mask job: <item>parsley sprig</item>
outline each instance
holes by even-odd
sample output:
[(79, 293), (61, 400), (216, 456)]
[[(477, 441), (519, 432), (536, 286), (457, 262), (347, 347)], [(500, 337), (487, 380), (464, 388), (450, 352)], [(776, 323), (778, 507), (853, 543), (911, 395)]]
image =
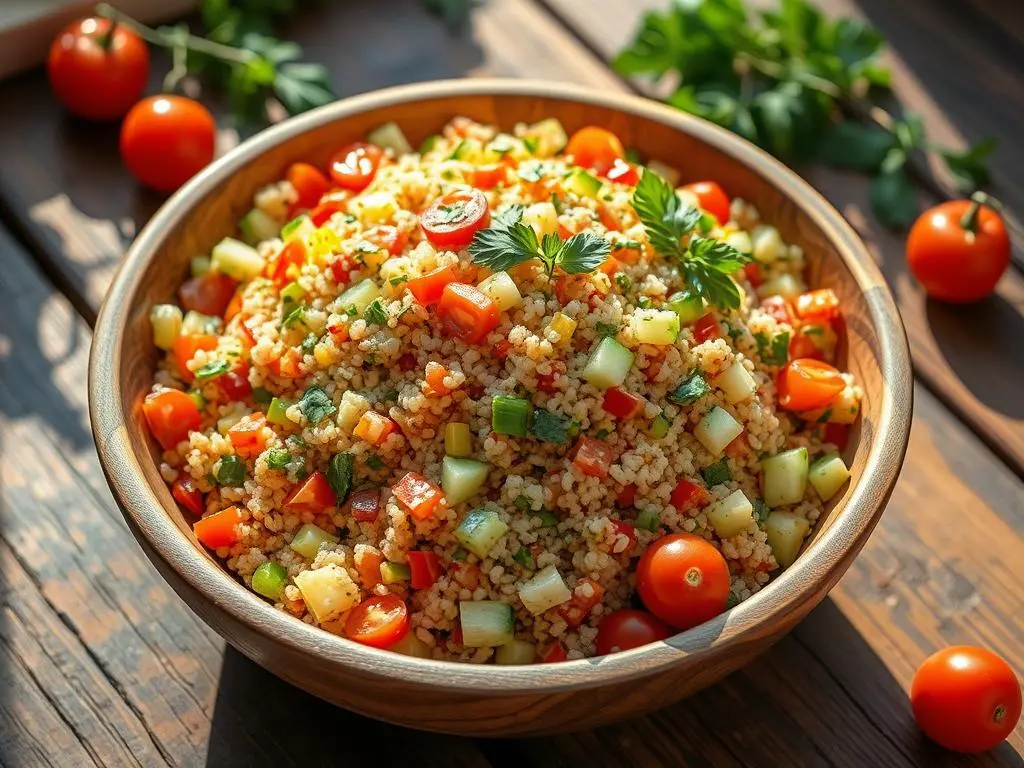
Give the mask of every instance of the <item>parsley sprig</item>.
[(522, 222), (525, 206), (514, 204), (494, 217), (491, 227), (477, 232), (469, 247), (474, 263), (484, 266), (494, 271), (503, 271), (536, 258), (542, 262), (549, 279), (553, 277), (556, 267), (570, 274), (583, 274), (593, 272), (610, 254), (610, 245), (608, 241), (590, 232), (579, 233), (564, 241), (558, 234), (545, 234), (540, 240), (532, 227)]
[[(692, 234), (703, 216), (697, 208), (683, 205), (670, 184), (653, 171), (645, 170), (634, 192), (632, 203), (647, 233), (653, 248), (658, 254), (675, 261), (688, 286), (712, 305), (721, 309), (737, 309), (740, 304), (740, 290), (731, 275), (753, 258), (724, 242)], [(688, 244), (684, 246), (681, 238), (691, 233)]]

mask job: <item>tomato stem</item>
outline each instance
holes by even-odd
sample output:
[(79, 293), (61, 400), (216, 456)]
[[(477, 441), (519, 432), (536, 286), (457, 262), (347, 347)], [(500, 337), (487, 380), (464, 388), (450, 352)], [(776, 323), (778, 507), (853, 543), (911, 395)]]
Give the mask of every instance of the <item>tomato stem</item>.
[(115, 33), (118, 27), (119, 23), (117, 19), (113, 19), (108, 29), (101, 35), (97, 39), (98, 44), (105, 52), (109, 52), (111, 50)]
[(983, 192), (978, 191), (971, 195), (971, 205), (961, 218), (959, 225), (967, 232), (977, 233), (978, 219), (980, 209), (983, 205), (992, 208), (998, 212), (1002, 212), (1002, 204), (998, 200)]

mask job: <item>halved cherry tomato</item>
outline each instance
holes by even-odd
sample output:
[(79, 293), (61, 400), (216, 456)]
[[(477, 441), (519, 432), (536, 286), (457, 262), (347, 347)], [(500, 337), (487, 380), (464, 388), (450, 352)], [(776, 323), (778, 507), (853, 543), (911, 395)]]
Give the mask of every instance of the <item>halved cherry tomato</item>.
[(287, 170), (285, 178), (294, 188), (298, 197), (293, 205), (294, 210), (311, 209), (318, 204), (322, 196), (329, 191), (330, 183), (326, 176), (317, 168), (309, 163), (298, 162), (291, 165)]
[(710, 339), (717, 338), (721, 338), (722, 335), (720, 326), (713, 314), (709, 312), (698, 318), (693, 324), (692, 328), (695, 338), (696, 343), (700, 344)]
[(433, 551), (426, 551), (414, 550), (407, 553), (407, 558), (411, 573), (410, 585), (414, 589), (426, 589), (433, 585), (444, 572), (440, 559)]
[(788, 349), (788, 355), (790, 359), (797, 359), (801, 358), (819, 360), (824, 360), (825, 356), (817, 341), (818, 335), (809, 331), (821, 332), (821, 326), (805, 326), (796, 330), (791, 337)]
[(798, 317), (804, 322), (821, 323), (830, 323), (839, 316), (839, 300), (836, 294), (830, 289), (819, 289), (802, 294), (796, 298), (795, 310)]
[(724, 226), (730, 219), (730, 199), (716, 182), (710, 181), (702, 181), (686, 185), (682, 188), (692, 193), (697, 197), (699, 207), (716, 218), (720, 226)]
[(637, 490), (637, 486), (634, 482), (629, 484), (625, 485), (616, 498), (616, 505), (622, 508), (631, 508), (634, 504)]
[(176, 501), (197, 516), (201, 516), (205, 510), (205, 506), (203, 493), (196, 488), (191, 478), (179, 479), (172, 484), (172, 494)]
[(744, 266), (743, 271), (745, 279), (749, 282), (752, 287), (756, 288), (763, 284), (764, 280), (761, 265), (755, 262), (751, 262)]
[(265, 417), (262, 413), (254, 413), (243, 418), (228, 429), (228, 436), (236, 454), (244, 458), (254, 457), (260, 454), (266, 446), (266, 437), (264, 433)]
[(347, 209), (347, 198), (339, 198), (326, 200), (322, 202), (310, 211), (309, 215), (312, 223), (315, 227), (320, 227), (327, 223), (336, 213), (343, 212)]
[(660, 538), (647, 547), (637, 566), (636, 589), (646, 608), (658, 618), (675, 628), (685, 630), (709, 620), (724, 611), (730, 588), (729, 568), (723, 556), (711, 543), (696, 535), (685, 533), (676, 533)]
[(580, 439), (575, 449), (575, 455), (572, 460), (574, 465), (582, 472), (587, 475), (602, 478), (607, 477), (610, 465), (614, 460), (614, 450), (610, 444), (600, 439), (585, 436)]
[(434, 270), (420, 277), (411, 279), (405, 284), (421, 306), (430, 306), (441, 300), (445, 287), (456, 280), (457, 274), (455, 265), (449, 265)]
[(643, 411), (646, 401), (642, 398), (616, 387), (611, 387), (605, 391), (602, 403), (602, 410), (620, 419), (626, 420), (634, 418)]
[(397, 430), (397, 426), (393, 420), (370, 409), (362, 415), (353, 431), (353, 435), (375, 446), (382, 445), (391, 434)]
[(706, 488), (683, 477), (670, 494), (670, 500), (673, 506), (678, 510), (703, 507), (710, 501), (710, 494)]
[(794, 320), (788, 303), (782, 296), (777, 295), (764, 298), (759, 306), (769, 315), (775, 319), (777, 323), (784, 323), (790, 325), (794, 325)]
[(275, 285), (280, 287), (297, 277), (300, 269), (306, 260), (306, 247), (300, 238), (286, 243), (281, 251), (269, 259), (264, 269), (264, 275), (270, 279)]
[(622, 550), (615, 554), (629, 554), (635, 549), (637, 541), (637, 536), (635, 527), (628, 522), (614, 519), (610, 521), (616, 535), (616, 537), (620, 535), (625, 536), (628, 540), (626, 547)]
[(401, 640), (409, 631), (408, 611), (404, 600), (393, 594), (373, 596), (363, 601), (348, 614), (345, 624), (345, 634), (349, 639), (371, 647), (386, 648)]
[(338, 151), (331, 159), (329, 166), (330, 175), (338, 186), (355, 192), (361, 191), (367, 187), (374, 178), (383, 155), (383, 150), (372, 144), (358, 142), (347, 146)]
[(844, 451), (847, 446), (849, 438), (849, 425), (829, 422), (824, 427), (823, 441), (834, 444), (840, 452)]
[(239, 539), (239, 532), (238, 527), (242, 520), (242, 510), (236, 506), (232, 506), (217, 512), (194, 523), (193, 530), (200, 543), (210, 549), (233, 546)]
[(333, 490), (324, 475), (320, 471), (315, 471), (289, 493), (283, 501), (282, 506), (289, 511), (317, 514), (336, 504), (336, 498)]
[(566, 145), (564, 153), (572, 157), (573, 162), (577, 165), (594, 170), (601, 174), (607, 173), (613, 166), (616, 160), (623, 160), (625, 156), (625, 151), (621, 142), (616, 135), (603, 128), (595, 126), (589, 126), (580, 129), (573, 134)]
[(603, 599), (605, 588), (592, 578), (588, 577), (582, 577), (573, 590), (571, 599), (557, 608), (557, 612), (570, 627), (574, 628), (579, 626), (586, 618), (594, 607)]
[(603, 175), (610, 181), (631, 186), (636, 186), (639, 182), (639, 174), (635, 166), (621, 159), (617, 158), (609, 169)]
[(375, 522), (379, 515), (381, 498), (380, 489), (373, 488), (353, 492), (348, 502), (350, 507), (353, 519), (359, 522)]
[(420, 215), (420, 223), (428, 240), (435, 246), (450, 248), (460, 248), (469, 244), (478, 230), (483, 229), (489, 226), (491, 218), (487, 199), (479, 189), (468, 188), (450, 192), (432, 202)]
[(464, 283), (450, 283), (444, 289), (437, 310), (443, 332), (447, 335), (456, 337), (470, 344), (480, 343), (500, 322), (500, 308), (492, 299), (475, 287)]
[(671, 637), (674, 633), (672, 628), (646, 611), (630, 609), (620, 609), (603, 616), (600, 621), (596, 641), (596, 654), (601, 656), (634, 648)]
[(840, 371), (828, 364), (817, 360), (801, 358), (789, 362), (779, 371), (777, 385), (779, 405), (788, 410), (797, 412), (808, 411), (823, 407), (833, 400), (846, 386)]
[(543, 650), (539, 655), (539, 659), (540, 663), (555, 663), (567, 660), (567, 653), (565, 648), (560, 641), (554, 641)]
[(492, 189), (507, 180), (508, 166), (502, 162), (497, 164), (478, 166), (472, 171), (473, 186), (480, 189)]
[(409, 237), (407, 233), (389, 225), (378, 225), (365, 233), (364, 238), (375, 245), (386, 250), (392, 256), (400, 254), (408, 242)]
[(438, 487), (418, 474), (410, 471), (400, 479), (391, 489), (394, 496), (413, 516), (419, 519), (426, 519), (430, 517), (443, 498), (443, 493)]
[(208, 272), (192, 278), (183, 283), (179, 289), (179, 299), (184, 310), (198, 312), (204, 315), (219, 317), (223, 315), (236, 290), (238, 283), (225, 275), (213, 272)]
[(939, 651), (926, 659), (917, 670), (912, 682), (910, 695), (915, 721), (927, 736), (945, 748), (962, 753), (974, 753), (991, 749), (1010, 736), (1020, 718), (1022, 706), (1021, 688), (1013, 669), (1000, 657), (985, 649), (969, 646), (953, 646)]
[(194, 374), (188, 369), (187, 364), (194, 356), (198, 350), (211, 351), (217, 348), (217, 337), (210, 335), (184, 335), (176, 338), (173, 343), (172, 349), (181, 378), (187, 382), (193, 382)]
[(151, 433), (164, 450), (171, 450), (180, 442), (187, 440), (190, 432), (201, 428), (201, 415), (194, 401), (185, 393), (179, 390), (168, 389), (148, 395), (143, 404), (143, 412)]

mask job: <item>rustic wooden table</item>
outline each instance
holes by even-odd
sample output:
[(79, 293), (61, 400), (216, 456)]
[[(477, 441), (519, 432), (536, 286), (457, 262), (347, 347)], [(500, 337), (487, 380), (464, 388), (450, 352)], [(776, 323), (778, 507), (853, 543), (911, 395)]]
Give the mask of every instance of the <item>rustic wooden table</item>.
[[(479, 766), (564, 765), (1022, 765), (1024, 726), (991, 754), (957, 760), (926, 742), (913, 727), (906, 694), (914, 669), (927, 654), (947, 644), (972, 643), (990, 647), (1024, 673), (1024, 285), (1019, 263), (1002, 281), (996, 296), (972, 308), (951, 308), (928, 301), (905, 271), (900, 239), (879, 229), (865, 212), (866, 184), (861, 178), (811, 168), (804, 172), (859, 228), (891, 282), (910, 337), (917, 377), (915, 422), (904, 472), (884, 518), (859, 559), (827, 600), (795, 632), (752, 665), (692, 699), (647, 717), (594, 731), (540, 739), (483, 741), (402, 730), (333, 708), (272, 677), (223, 643), (163, 583), (127, 532), (99, 470), (87, 424), (85, 382), (91, 323), (125, 246), (161, 201), (135, 186), (117, 161), (117, 128), (87, 126), (64, 116), (52, 101), (42, 73), (37, 70), (0, 85), (0, 308), (0, 765), (247, 765), (392, 764), (400, 750), (418, 764)], [(401, 82), (482, 74), (564, 80), (615, 90), (643, 89), (614, 76), (604, 63), (630, 33), (644, 6), (661, 6), (665, 0), (491, 0), (474, 12), (469, 28), (454, 36), (422, 10), (420, 0), (391, 0), (385, 19), (376, 3), (333, 4), (289, 29), (313, 57), (328, 63), (341, 96)], [(827, 0), (829, 11), (864, 15), (890, 38), (898, 92), (938, 139), (954, 143), (997, 135), (996, 190), (1017, 212), (1023, 211), (1024, 15), (1020, 5), (1000, 0), (968, 0), (939, 4), (921, 0)]]

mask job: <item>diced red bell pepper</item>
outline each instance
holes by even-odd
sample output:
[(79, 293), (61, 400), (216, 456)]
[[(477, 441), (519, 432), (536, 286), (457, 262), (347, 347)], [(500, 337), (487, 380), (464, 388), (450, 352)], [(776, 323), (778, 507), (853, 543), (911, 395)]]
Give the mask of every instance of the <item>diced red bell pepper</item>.
[(230, 427), (228, 431), (228, 436), (237, 455), (246, 458), (254, 457), (260, 454), (266, 446), (266, 438), (263, 428), (265, 424), (265, 416), (261, 413), (255, 413), (245, 417)]
[(708, 312), (697, 319), (692, 326), (697, 345), (713, 338), (720, 338), (722, 334), (721, 329), (717, 320), (712, 313)]
[(539, 659), (540, 663), (555, 663), (567, 660), (567, 653), (565, 648), (560, 641), (555, 641), (543, 649), (539, 655)]
[(483, 190), (492, 189), (507, 180), (508, 166), (502, 162), (490, 165), (477, 166), (472, 173), (472, 186)]
[(636, 186), (639, 182), (640, 176), (635, 166), (621, 159), (616, 159), (610, 168), (604, 175), (609, 181), (632, 186)]
[(294, 279), (298, 275), (299, 271), (306, 260), (306, 248), (301, 239), (295, 239), (286, 244), (279, 253), (269, 259), (264, 269), (264, 273), (276, 286), (280, 287)]
[(336, 504), (336, 498), (333, 490), (324, 475), (317, 470), (311, 474), (300, 484), (295, 487), (284, 499), (283, 506), (286, 510), (296, 512), (309, 512), (313, 514), (318, 514)]
[(164, 450), (171, 450), (180, 442), (188, 440), (190, 431), (200, 430), (202, 417), (194, 401), (185, 393), (179, 390), (169, 389), (147, 395), (143, 403), (143, 413), (151, 433)]
[(849, 438), (849, 425), (829, 422), (825, 424), (823, 438), (824, 442), (831, 443), (835, 445), (840, 452), (845, 450), (847, 446)]
[(353, 492), (350, 498), (349, 503), (353, 519), (359, 522), (373, 522), (377, 520), (380, 510), (381, 494), (379, 488), (374, 488)]
[(506, 339), (498, 342), (493, 349), (493, 354), (496, 359), (501, 360), (505, 360), (507, 357), (511, 348), (511, 342)]
[(411, 353), (404, 353), (397, 359), (396, 363), (399, 369), (404, 372), (409, 372), (416, 368), (416, 356)]
[(349, 254), (342, 254), (332, 259), (327, 265), (327, 269), (335, 283), (339, 285), (347, 285), (352, 279), (352, 275), (361, 268)]
[(416, 589), (426, 589), (433, 585), (444, 572), (440, 559), (433, 551), (414, 550), (407, 553), (407, 558), (411, 573), (411, 588)]
[(686, 478), (682, 478), (669, 496), (672, 504), (677, 510), (681, 510), (693, 507), (702, 507), (710, 501), (710, 495), (706, 488), (693, 482)]
[(615, 554), (629, 554), (635, 549), (637, 541), (637, 536), (635, 527), (631, 524), (625, 521), (619, 520), (610, 520), (615, 531), (616, 535), (623, 535), (627, 537), (628, 543), (624, 550)]
[(442, 330), (446, 335), (456, 337), (469, 344), (479, 343), (499, 324), (501, 315), (500, 308), (491, 298), (475, 287), (464, 283), (452, 282), (445, 286), (437, 310)]
[(577, 444), (572, 462), (586, 475), (602, 478), (607, 477), (610, 466), (614, 459), (614, 451), (611, 445), (600, 439), (589, 437), (582, 437)]
[[(570, 600), (558, 607), (557, 612), (572, 629), (580, 626), (592, 610), (603, 598), (606, 589), (590, 577), (583, 577), (578, 583), (574, 589)], [(589, 591), (590, 594), (584, 595), (583, 591)], [(588, 584), (590, 589), (586, 590)]]
[(457, 274), (454, 265), (450, 265), (435, 270), (420, 277), (410, 279), (405, 285), (421, 305), (428, 306), (438, 303), (441, 299), (446, 286), (456, 280)]
[(194, 533), (201, 544), (211, 549), (233, 546), (240, 538), (238, 527), (242, 520), (242, 510), (236, 506), (231, 506), (198, 521), (193, 526)]
[(634, 418), (644, 410), (645, 399), (625, 391), (618, 387), (611, 387), (605, 391), (602, 404), (602, 409), (616, 418), (626, 420)]
[(537, 379), (536, 390), (539, 392), (548, 393), (548, 394), (556, 392), (557, 390), (556, 384), (557, 374), (553, 372), (545, 374), (537, 374)]
[(173, 483), (171, 488), (172, 494), (176, 501), (194, 515), (201, 516), (205, 510), (205, 506), (203, 493), (196, 488), (192, 478), (187, 478), (182, 480), (178, 480)]
[(242, 363), (237, 368), (230, 370), (218, 377), (215, 381), (218, 388), (226, 401), (232, 401), (245, 400), (251, 395), (253, 390), (248, 378), (248, 364)]
[(347, 209), (347, 199), (330, 199), (322, 202), (310, 211), (309, 215), (312, 222), (316, 227), (320, 227), (327, 223), (336, 213), (343, 212)]
[(426, 519), (430, 517), (443, 498), (443, 493), (437, 486), (427, 480), (417, 473), (409, 472), (398, 481), (392, 488), (392, 492), (397, 500), (415, 517), (419, 519)]
[(630, 508), (634, 506), (637, 489), (637, 485), (634, 483), (630, 483), (621, 490), (616, 499), (616, 504), (622, 508)]

